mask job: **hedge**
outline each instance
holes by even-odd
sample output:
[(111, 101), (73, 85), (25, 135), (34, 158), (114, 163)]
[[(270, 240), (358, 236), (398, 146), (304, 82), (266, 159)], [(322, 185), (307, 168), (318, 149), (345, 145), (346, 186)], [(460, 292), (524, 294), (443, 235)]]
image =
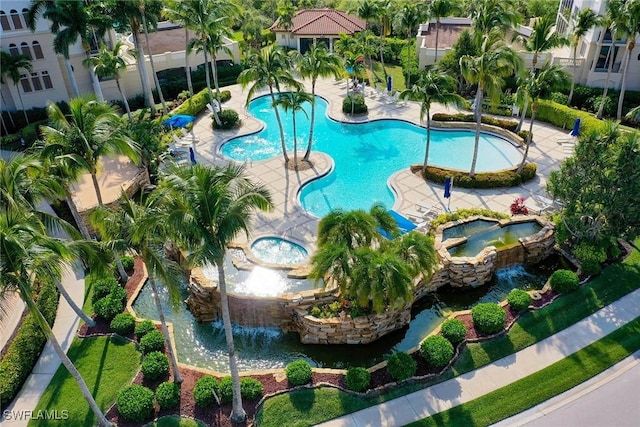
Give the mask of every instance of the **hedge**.
[[(21, 389), (24, 382), (31, 372), (46, 342), (45, 336), (32, 314), (28, 314), (24, 319), (15, 336), (11, 342), (5, 354), (0, 361), (0, 407), (6, 408)], [(49, 324), (53, 325), (58, 305), (58, 293), (54, 283), (42, 283), (36, 301), (36, 305)]]
[[(467, 172), (445, 169), (433, 166), (428, 166), (426, 171), (423, 175), (426, 180), (437, 183), (444, 184), (446, 177), (453, 177), (455, 186), (463, 188), (478, 188), (482, 189), (487, 188), (514, 187), (531, 180), (536, 177), (537, 167), (536, 163), (529, 163), (524, 166), (522, 173), (518, 174), (516, 169), (494, 172), (480, 172), (476, 173), (474, 178), (469, 177), (469, 173)], [(422, 165), (411, 167), (412, 172), (422, 171)]]
[[(194, 95), (192, 98), (188, 99), (172, 112), (172, 115), (176, 115), (180, 114), (196, 116), (205, 110), (206, 106), (210, 101), (208, 89), (205, 87), (204, 89)], [(231, 98), (231, 93), (228, 89), (220, 92), (220, 101), (225, 102)], [(215, 98), (216, 94), (215, 89), (212, 89)]]
[[(349, 94), (343, 101), (342, 106), (342, 110), (344, 114), (351, 114), (353, 106), (353, 112), (354, 115), (363, 114), (368, 112), (368, 108), (366, 104), (364, 96), (361, 94)], [(353, 100), (353, 105), (352, 104), (352, 98)]]
[(212, 127), (215, 129), (221, 129), (226, 130), (231, 129), (238, 126), (240, 119), (238, 114), (235, 110), (229, 109), (224, 109), (217, 114), (222, 124), (218, 125), (214, 117), (212, 120)]
[[(453, 122), (475, 122), (474, 114), (459, 113), (455, 114), (439, 113), (435, 113), (432, 117), (432, 121)], [(514, 120), (497, 119), (490, 116), (481, 116), (481, 122), (484, 124), (496, 126), (514, 132), (518, 125), (518, 122)]]
[[(240, 379), (241, 396), (245, 399), (252, 400), (256, 399), (262, 395), (264, 390), (262, 385), (259, 381), (249, 377)], [(230, 403), (233, 399), (233, 390), (232, 379), (229, 375), (222, 378), (219, 384), (220, 399), (222, 403)]]
[(538, 109), (536, 115), (536, 120), (544, 121), (565, 129), (572, 129), (576, 118), (581, 118), (581, 124), (580, 133), (583, 134), (593, 132), (598, 132), (603, 130), (605, 122), (594, 117), (591, 113), (580, 111), (564, 105), (548, 100), (540, 100), (538, 103)]

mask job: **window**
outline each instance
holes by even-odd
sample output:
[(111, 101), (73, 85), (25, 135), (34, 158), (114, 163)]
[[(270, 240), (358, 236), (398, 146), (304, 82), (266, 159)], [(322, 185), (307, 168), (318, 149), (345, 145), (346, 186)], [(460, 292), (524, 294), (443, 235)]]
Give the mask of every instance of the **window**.
[(24, 93), (36, 91), (41, 91), (47, 89), (53, 89), (53, 85), (51, 77), (47, 71), (43, 71), (39, 72), (33, 72), (29, 75), (23, 74), (20, 81)]
[(46, 89), (52, 89), (53, 87), (52, 81), (48, 71), (42, 71), (42, 78), (44, 85)]
[(13, 43), (9, 45), (9, 51), (12, 56), (18, 56), (20, 53), (17, 46)]
[(10, 14), (11, 16), (11, 20), (14, 29), (21, 29), (24, 27), (21, 16), (22, 15), (15, 10), (11, 10)]
[(597, 59), (596, 67), (596, 71), (600, 72), (604, 72), (608, 70), (609, 64), (612, 59), (614, 61), (612, 71), (617, 73), (620, 66), (620, 62), (616, 63), (616, 61), (619, 57), (620, 46), (616, 46), (614, 50), (613, 58), (611, 58), (610, 51), (612, 46), (602, 46), (600, 53)]
[(20, 82), (22, 86), (23, 92), (28, 93), (28, 92), (32, 92), (32, 90), (28, 76), (23, 74), (22, 76), (21, 74), (21, 78)]
[(43, 59), (44, 57), (43, 53), (42, 48), (38, 41), (34, 41), (32, 44), (32, 47), (34, 55), (36, 59)]
[(31, 80), (35, 91), (40, 91), (43, 89), (39, 74), (40, 73), (35, 72), (33, 73), (31, 73)]
[(3, 31), (10, 31), (11, 29), (10, 23), (8, 17), (4, 11), (0, 11), (0, 21), (1, 27)]
[(22, 42), (21, 44), (21, 48), (22, 54), (28, 57), (29, 59), (33, 59), (33, 57), (31, 53), (31, 51), (28, 44), (26, 42)]

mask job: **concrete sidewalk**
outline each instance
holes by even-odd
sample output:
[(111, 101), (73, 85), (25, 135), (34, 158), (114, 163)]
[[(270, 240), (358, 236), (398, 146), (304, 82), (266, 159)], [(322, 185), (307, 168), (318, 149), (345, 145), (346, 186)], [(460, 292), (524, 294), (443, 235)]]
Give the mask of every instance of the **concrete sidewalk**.
[(547, 367), (598, 340), (636, 318), (640, 315), (640, 305), (636, 303), (640, 298), (640, 288), (588, 317), (560, 332), (531, 346), (479, 369), (402, 397), (320, 424), (325, 427), (382, 426), (401, 426), (433, 415), (485, 395)]

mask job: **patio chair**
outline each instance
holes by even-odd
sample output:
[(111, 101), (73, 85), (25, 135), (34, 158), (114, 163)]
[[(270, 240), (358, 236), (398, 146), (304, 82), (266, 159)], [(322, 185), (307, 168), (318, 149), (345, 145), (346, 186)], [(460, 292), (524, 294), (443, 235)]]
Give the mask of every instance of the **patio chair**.
[(412, 220), (417, 223), (422, 222), (428, 219), (428, 213), (426, 212), (421, 211), (413, 209), (403, 210), (404, 215), (408, 217)]
[(178, 147), (186, 147), (191, 146), (191, 141), (188, 141), (184, 139), (178, 137), (178, 136), (174, 134), (172, 135), (175, 145)]
[(575, 148), (576, 143), (573, 141), (569, 141), (571, 142), (565, 142), (561, 143), (562, 148), (564, 153), (569, 155), (573, 155)]
[(436, 216), (440, 214), (441, 210), (440, 206), (434, 205), (426, 201), (424, 201), (420, 200), (420, 201), (415, 202), (417, 211), (423, 212), (426, 215), (431, 215)]
[(180, 132), (181, 130), (183, 140), (186, 140), (194, 142), (199, 142), (199, 138), (194, 134), (192, 132), (188, 132), (185, 128), (180, 128)]

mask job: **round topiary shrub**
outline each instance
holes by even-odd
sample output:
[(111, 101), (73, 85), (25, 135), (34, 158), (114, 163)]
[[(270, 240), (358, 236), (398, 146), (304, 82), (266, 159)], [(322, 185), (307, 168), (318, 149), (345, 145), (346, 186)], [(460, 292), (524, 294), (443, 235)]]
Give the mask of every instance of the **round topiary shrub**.
[(135, 318), (129, 313), (120, 313), (114, 317), (110, 324), (110, 329), (114, 332), (118, 334), (123, 336), (131, 334), (134, 330), (135, 326)]
[(371, 379), (371, 375), (365, 368), (361, 367), (353, 367), (348, 369), (345, 380), (347, 385), (348, 389), (358, 392), (365, 390), (369, 385)]
[(169, 373), (169, 361), (166, 355), (158, 351), (154, 351), (143, 357), (141, 369), (143, 376), (146, 380), (155, 380), (167, 377)]
[(403, 352), (399, 352), (393, 354), (387, 361), (387, 369), (392, 378), (397, 381), (401, 381), (414, 376), (417, 369), (417, 365), (414, 359), (408, 354)]
[[(343, 113), (347, 114), (351, 114), (353, 109), (353, 114), (363, 114), (368, 112), (368, 108), (365, 102), (364, 96), (361, 94), (350, 94), (343, 100), (342, 109)], [(353, 101), (353, 107), (352, 104), (352, 99)]]
[(453, 345), (447, 339), (440, 335), (431, 335), (420, 345), (420, 352), (427, 362), (430, 365), (437, 368), (446, 366), (453, 357), (454, 351)]
[(130, 273), (133, 271), (134, 267), (134, 258), (131, 256), (122, 256), (120, 259), (124, 269), (128, 272)]
[(146, 387), (139, 385), (129, 385), (122, 389), (118, 394), (116, 405), (119, 413), (124, 419), (132, 421), (144, 421), (149, 419), (154, 413), (154, 395), (153, 391)]
[(292, 385), (300, 385), (305, 384), (311, 381), (312, 377), (312, 371), (311, 367), (307, 361), (300, 359), (289, 363), (286, 367), (286, 373), (288, 381)]
[(212, 125), (214, 129), (231, 129), (237, 126), (240, 121), (238, 113), (234, 110), (230, 109), (224, 109), (217, 114), (221, 122), (220, 126), (213, 117)]
[(94, 310), (97, 315), (102, 318), (106, 320), (111, 320), (117, 315), (121, 313), (124, 309), (125, 305), (120, 299), (112, 297), (112, 294), (110, 294), (105, 297), (97, 301), (94, 305)]
[(197, 380), (193, 392), (194, 400), (197, 406), (204, 407), (211, 405), (216, 401), (215, 394), (219, 392), (219, 382), (214, 378), (210, 376), (203, 376)]
[(134, 332), (136, 336), (139, 340), (147, 334), (152, 331), (156, 330), (155, 325), (151, 320), (147, 319), (146, 319), (136, 325)]
[(449, 318), (442, 323), (440, 332), (443, 337), (453, 344), (456, 344), (464, 340), (467, 332), (467, 329), (463, 322), (458, 319), (454, 318)]
[(178, 384), (171, 382), (162, 382), (157, 388), (155, 394), (156, 401), (161, 409), (168, 409), (176, 407), (180, 402), (180, 388)]
[(233, 397), (233, 389), (232, 378), (229, 376), (227, 376), (222, 378), (219, 384), (219, 396), (222, 403), (228, 403), (232, 401)]
[(253, 378), (247, 377), (240, 380), (241, 392), (241, 396), (245, 399), (250, 400), (254, 400), (260, 398), (263, 394), (264, 388), (261, 382)]
[(127, 297), (127, 293), (125, 289), (119, 286), (113, 288), (112, 289), (108, 296), (113, 299), (117, 301), (119, 301), (124, 305), (122, 306), (126, 306)]
[(517, 312), (521, 312), (527, 310), (532, 301), (532, 297), (525, 291), (521, 289), (514, 289), (508, 294), (507, 299), (509, 305), (513, 310)]
[(153, 330), (147, 334), (140, 340), (139, 347), (140, 351), (144, 354), (146, 354), (157, 351), (160, 352), (164, 351), (165, 346), (165, 342), (163, 334), (157, 330)]
[(504, 328), (506, 320), (506, 312), (496, 303), (482, 303), (478, 304), (472, 308), (471, 312), (474, 324), (478, 329), (480, 331), (487, 334), (493, 334), (502, 331)]
[(579, 286), (579, 279), (576, 273), (572, 271), (568, 270), (561, 269), (554, 272), (551, 276), (549, 280), (551, 288), (554, 292), (563, 293), (570, 292), (576, 290)]
[(110, 276), (94, 280), (93, 279), (92, 285), (93, 293), (91, 298), (93, 303), (94, 303), (110, 294), (113, 288), (119, 287), (118, 281), (113, 276)]

